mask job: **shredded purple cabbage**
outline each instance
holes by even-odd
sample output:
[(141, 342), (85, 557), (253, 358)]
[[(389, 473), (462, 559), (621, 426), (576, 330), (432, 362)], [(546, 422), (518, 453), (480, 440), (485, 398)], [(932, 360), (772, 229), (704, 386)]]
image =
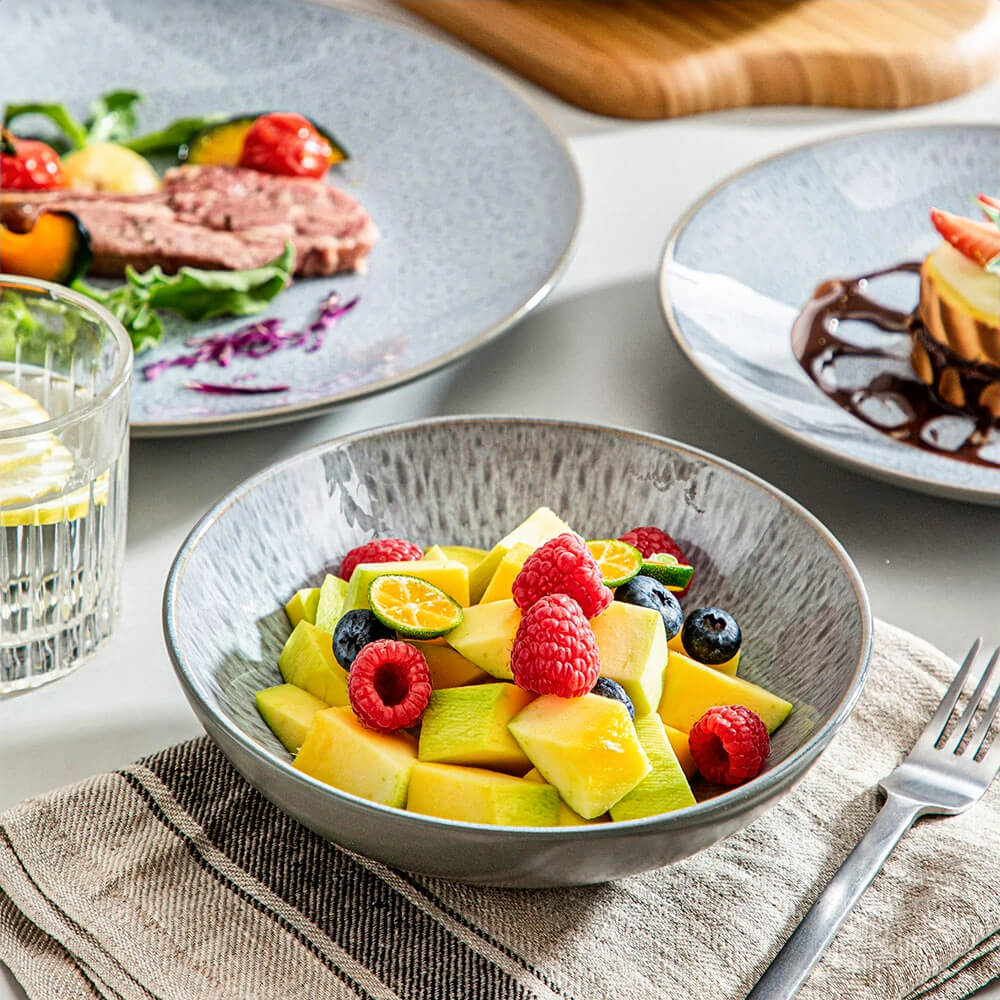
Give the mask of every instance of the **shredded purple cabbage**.
[[(325, 335), (343, 314), (352, 309), (360, 301), (358, 296), (341, 304), (339, 293), (334, 291), (322, 302), (317, 320), (304, 330), (299, 331), (287, 330), (281, 318), (270, 318), (249, 323), (230, 333), (217, 333), (201, 338), (190, 338), (185, 345), (196, 349), (192, 352), (146, 365), (143, 369), (144, 380), (152, 381), (168, 369), (179, 367), (191, 368), (202, 363), (213, 362), (222, 367), (227, 367), (234, 357), (241, 356), (256, 360), (286, 348), (304, 347), (306, 353), (314, 352), (322, 346)], [(288, 386), (260, 387), (215, 385), (202, 382), (188, 382), (185, 387), (204, 392), (256, 393), (284, 391)]]
[(188, 389), (208, 394), (231, 395), (238, 395), (261, 394), (282, 392), (289, 389), (289, 384), (282, 384), (267, 386), (260, 386), (241, 384), (235, 381), (229, 384), (221, 383), (212, 383), (191, 380), (183, 384)]

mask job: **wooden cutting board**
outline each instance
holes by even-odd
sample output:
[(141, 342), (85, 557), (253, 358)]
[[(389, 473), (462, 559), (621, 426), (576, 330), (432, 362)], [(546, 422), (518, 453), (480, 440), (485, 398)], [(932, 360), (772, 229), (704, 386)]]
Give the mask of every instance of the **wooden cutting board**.
[(1000, 4), (995, 0), (687, 0), (621, 0), (400, 0), (401, 4), (461, 38), (568, 101), (593, 112), (629, 118), (664, 118), (729, 107), (772, 104), (799, 104), (896, 109), (946, 99), (985, 82), (1000, 70)]

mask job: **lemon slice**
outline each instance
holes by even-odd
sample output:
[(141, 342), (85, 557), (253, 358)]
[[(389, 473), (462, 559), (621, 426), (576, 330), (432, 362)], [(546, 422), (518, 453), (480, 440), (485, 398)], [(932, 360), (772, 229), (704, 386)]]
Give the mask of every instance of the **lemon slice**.
[(370, 586), (368, 596), (371, 609), (380, 621), (405, 638), (429, 639), (446, 634), (462, 623), (464, 615), (460, 605), (440, 589), (419, 578), (403, 575), (386, 575), (376, 577)]
[[(18, 389), (8, 382), (0, 379), (0, 429), (44, 422), (50, 419), (48, 412), (32, 397)], [(23, 423), (4, 424), (4, 418), (23, 421)]]
[(639, 573), (643, 563), (642, 555), (634, 546), (617, 539), (602, 539), (586, 542), (587, 546), (596, 561), (601, 572), (603, 582), (607, 587), (614, 588), (622, 585)]
[[(90, 511), (90, 490), (88, 486), (84, 486), (65, 495), (41, 501), (30, 506), (12, 510), (0, 510), (0, 527), (9, 527), (52, 524), (64, 521), (79, 520), (87, 516)], [(98, 506), (106, 505), (108, 497), (108, 474), (106, 471), (94, 481), (94, 503)]]

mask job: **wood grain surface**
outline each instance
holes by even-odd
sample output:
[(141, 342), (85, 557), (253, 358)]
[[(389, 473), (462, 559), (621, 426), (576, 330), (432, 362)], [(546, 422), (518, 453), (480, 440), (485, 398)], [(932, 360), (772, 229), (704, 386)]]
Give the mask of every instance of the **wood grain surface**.
[(1000, 71), (1000, 4), (995, 0), (627, 0), (400, 0), (401, 4), (466, 41), (573, 104), (598, 113), (629, 118), (666, 118), (721, 108), (770, 104), (799, 104), (878, 108), (913, 106), (952, 97), (984, 82)]

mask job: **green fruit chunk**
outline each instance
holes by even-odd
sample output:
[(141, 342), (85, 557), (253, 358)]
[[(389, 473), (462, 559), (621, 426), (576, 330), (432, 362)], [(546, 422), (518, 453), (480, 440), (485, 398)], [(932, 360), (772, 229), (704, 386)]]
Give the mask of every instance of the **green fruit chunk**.
[[(575, 812), (560, 799), (558, 805), (558, 826), (569, 826), (590, 825), (607, 822), (607, 814), (589, 820), (585, 819)], [(525, 775), (523, 780), (546, 784), (548, 784), (535, 767)]]
[(656, 711), (661, 698), (664, 667), (668, 656), (666, 634), (661, 614), (654, 609), (613, 601), (605, 611), (591, 621), (601, 660), (601, 675), (617, 682), (625, 690), (633, 704), (637, 717)]
[(501, 683), (489, 683), (468, 687), (457, 687), (433, 692), (421, 722), (418, 757), (421, 761), (476, 766), (523, 775), (532, 765), (508, 730), (508, 722), (533, 699), (534, 695), (511, 684)]
[(587, 693), (581, 698), (567, 699), (552, 695), (539, 696), (510, 721), (509, 729), (531, 762), (549, 784), (553, 785), (567, 805), (585, 819), (594, 819), (602, 814), (629, 792), (651, 771), (651, 765), (640, 743), (628, 711), (622, 702)]
[(320, 588), (319, 597), (314, 621), (317, 627), (332, 635), (344, 610), (344, 601), (348, 587), (348, 583), (339, 577), (327, 574)]
[(503, 826), (555, 826), (558, 822), (558, 795), (554, 787), (479, 768), (419, 761), (412, 771), (407, 802), (407, 811), (459, 821)]
[(325, 703), (307, 692), (291, 684), (286, 683), (258, 691), (255, 696), (256, 706), (265, 722), (287, 750), (292, 754), (296, 754), (302, 745), (316, 713), (328, 707)]
[(445, 559), (459, 561), (471, 571), (476, 566), (489, 554), (486, 550), (467, 546), (446, 546), (433, 546), (433, 548), (438, 549), (442, 552)]
[(317, 609), (320, 596), (320, 588), (308, 588), (298, 590), (286, 604), (285, 608), (289, 621), (293, 628), (301, 621), (304, 620), (310, 623), (315, 623)]
[(497, 543), (470, 573), (470, 597), (473, 604), (478, 603), (501, 561), (510, 549), (517, 543), (523, 543), (534, 549), (560, 534), (571, 531), (570, 527), (563, 521), (548, 507), (543, 506), (534, 511), (528, 518)]
[(514, 638), (521, 619), (521, 612), (511, 599), (478, 605), (465, 609), (463, 623), (447, 635), (446, 640), (456, 651), (487, 673), (499, 679), (511, 680), (510, 656)]
[(441, 590), (463, 607), (469, 606), (469, 571), (462, 563), (452, 560), (415, 560), (394, 562), (359, 564), (353, 571), (344, 600), (344, 611), (370, 608), (368, 597), (371, 585), (376, 577), (386, 575), (404, 575), (422, 579)]
[(680, 564), (676, 557), (667, 553), (656, 553), (643, 560), (641, 570), (642, 574), (656, 579), (672, 590), (677, 591), (683, 590), (691, 580), (694, 570), (690, 565)]
[(410, 778), (416, 761), (416, 741), (405, 732), (387, 734), (368, 730), (359, 721), (350, 707), (337, 707), (317, 713), (293, 765), (296, 769), (345, 792), (386, 805), (401, 808), (405, 806)]
[(425, 580), (404, 574), (388, 575), (375, 576), (369, 589), (368, 600), (371, 610), (381, 622), (404, 638), (429, 639), (445, 635), (461, 624), (463, 617), (462, 607), (442, 590)]
[(328, 705), (349, 705), (347, 689), (347, 674), (333, 656), (331, 636), (307, 621), (300, 621), (289, 637), (279, 657), (278, 665), (284, 680), (308, 692)]
[(428, 561), (445, 561), (449, 558), (442, 547), (438, 545), (434, 545), (424, 550), (423, 560)]
[(754, 711), (763, 721), (769, 732), (773, 732), (785, 721), (793, 706), (788, 702), (763, 688), (735, 676), (731, 676), (672, 651), (664, 675), (663, 693), (659, 708), (659, 714), (665, 724), (687, 733), (707, 710), (715, 706), (742, 705)]
[(638, 785), (611, 807), (610, 812), (613, 821), (623, 821), (637, 819), (673, 811), (693, 805), (696, 801), (661, 720), (655, 713), (635, 719), (635, 729), (640, 742), (651, 764), (651, 771)]

